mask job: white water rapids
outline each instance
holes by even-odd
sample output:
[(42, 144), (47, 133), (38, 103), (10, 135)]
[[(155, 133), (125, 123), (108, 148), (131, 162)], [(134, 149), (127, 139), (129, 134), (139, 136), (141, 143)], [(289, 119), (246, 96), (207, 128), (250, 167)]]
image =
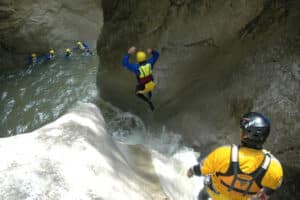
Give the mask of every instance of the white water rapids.
[(148, 148), (142, 145), (130, 145), (117, 141), (105, 131), (105, 123), (102, 115), (95, 105), (88, 103), (82, 103), (73, 110), (54, 121), (30, 133), (0, 139), (0, 155), (1, 159), (0, 166), (0, 197), (5, 200), (22, 199), (30, 200), (43, 199), (115, 199), (135, 199), (139, 200), (146, 199), (195, 199), (202, 186), (201, 178), (187, 179), (186, 170), (197, 161), (193, 151), (186, 149), (180, 149), (172, 155), (166, 156), (152, 148)]
[(100, 199), (111, 200), (115, 199), (130, 200), (152, 199), (157, 200), (185, 200), (196, 199), (199, 192), (203, 185), (201, 178), (187, 179), (186, 172), (189, 167), (197, 163), (197, 154), (182, 144), (180, 136), (174, 133), (170, 133), (163, 128), (157, 133), (149, 132), (139, 118), (129, 113), (124, 113), (106, 103), (100, 103), (101, 112), (93, 103), (97, 101), (97, 92), (95, 79), (97, 63), (95, 58), (80, 57), (70, 61), (58, 60), (54, 63), (39, 65), (22, 71), (6, 73), (0, 77), (1, 85), (1, 135), (16, 135), (0, 139), (0, 200), (79, 200)]

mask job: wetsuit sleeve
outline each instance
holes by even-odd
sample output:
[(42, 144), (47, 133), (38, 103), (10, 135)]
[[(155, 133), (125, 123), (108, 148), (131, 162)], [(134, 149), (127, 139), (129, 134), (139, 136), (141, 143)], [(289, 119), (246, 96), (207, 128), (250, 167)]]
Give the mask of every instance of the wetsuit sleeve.
[(126, 54), (123, 58), (122, 63), (124, 67), (125, 67), (132, 72), (138, 75), (139, 71), (138, 73), (138, 64), (130, 63), (129, 62), (130, 54)]
[(151, 64), (153, 70), (153, 68), (155, 63), (159, 57), (159, 53), (155, 50), (152, 50), (152, 57), (148, 59), (148, 61), (147, 62)]
[(87, 44), (85, 43), (83, 43), (83, 46), (88, 49), (89, 48)]
[(273, 190), (269, 188), (263, 188), (264, 193), (269, 196), (271, 196), (273, 194), (275, 190)]
[(45, 60), (50, 60), (50, 54), (46, 54), (45, 56)]
[(201, 171), (203, 175), (210, 175), (218, 173), (216, 172), (220, 172), (224, 173), (227, 171), (230, 161), (230, 157), (231, 147), (229, 146), (224, 146), (220, 147), (211, 152), (206, 158), (204, 158), (201, 164)]
[(201, 167), (198, 163), (197, 165), (195, 165), (191, 168), (193, 172), (194, 175), (201, 176), (202, 175), (201, 171)]
[(279, 161), (274, 157), (273, 156), (269, 167), (263, 179), (262, 180), (262, 186), (266, 188), (269, 188), (269, 194), (272, 190), (274, 191), (280, 187), (282, 182), (283, 172), (282, 167)]

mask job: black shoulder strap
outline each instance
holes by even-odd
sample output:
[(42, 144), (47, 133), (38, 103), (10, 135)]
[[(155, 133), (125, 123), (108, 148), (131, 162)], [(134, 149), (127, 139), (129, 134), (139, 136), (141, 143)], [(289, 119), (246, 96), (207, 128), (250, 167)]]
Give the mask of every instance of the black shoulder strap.
[(270, 165), (271, 161), (271, 155), (268, 153), (264, 153), (265, 156), (263, 161), (259, 168), (254, 172), (252, 173), (253, 181), (254, 179), (256, 183), (261, 187), (261, 182), (264, 176)]
[(234, 187), (235, 184), (237, 180), (244, 180), (240, 178), (239, 179), (238, 174), (244, 174), (239, 167), (239, 148), (238, 146), (233, 144), (231, 148), (231, 152), (230, 163), (229, 167), (226, 173), (225, 174), (219, 173), (216, 175), (234, 176), (233, 179), (232, 184), (228, 185), (223, 182), (222, 183), (228, 187), (228, 191), (234, 190), (235, 191), (242, 193), (245, 195), (250, 194), (249, 191), (254, 181), (260, 187), (262, 187), (261, 184), (262, 179), (264, 176), (270, 164), (271, 160), (271, 155), (268, 153), (264, 153), (264, 159), (261, 164), (253, 173), (249, 174), (252, 178), (253, 179), (246, 181), (248, 182), (248, 186), (246, 190), (244, 191), (238, 189)]
[(229, 176), (234, 175), (235, 172), (238, 172), (238, 146), (237, 146), (233, 144), (232, 143), (231, 148), (230, 160), (229, 165), (227, 171), (224, 173), (217, 172), (217, 177), (218, 175)]

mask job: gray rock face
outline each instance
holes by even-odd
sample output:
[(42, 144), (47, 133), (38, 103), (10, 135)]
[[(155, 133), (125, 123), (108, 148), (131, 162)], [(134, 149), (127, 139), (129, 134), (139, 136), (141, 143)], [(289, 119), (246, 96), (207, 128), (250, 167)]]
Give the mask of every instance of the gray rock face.
[[(266, 148), (271, 150), (287, 168), (285, 183), (294, 184), (289, 188), (282, 187), (282, 199), (286, 199), (286, 193), (299, 196), (295, 189), (298, 183), (292, 181), (299, 176), (300, 159), (299, 146), (299, 137), (300, 101), (298, 92), (300, 85), (300, 59), (299, 55), (300, 49), (300, 2), (295, 0), (287, 1), (274, 0), (266, 1), (248, 1), (240, 0), (234, 1), (216, 0), (193, 1), (189, 0), (175, 1), (162, 0), (159, 4), (155, 4), (150, 1), (109, 1), (103, 0), (104, 24), (98, 43), (98, 52), (101, 64), (98, 76), (98, 84), (103, 98), (124, 109), (135, 113), (144, 118), (145, 122), (152, 125), (164, 125), (184, 135), (185, 139), (192, 145), (198, 146), (202, 152), (221, 144), (239, 142), (239, 119), (242, 114), (250, 110), (264, 113), (269, 117), (272, 123), (272, 133), (266, 144)], [(135, 76), (121, 66), (121, 58), (132, 44), (145, 51), (148, 46), (160, 50), (161, 56), (155, 67), (154, 74), (157, 85), (153, 98), (156, 109), (154, 113), (150, 112), (145, 104), (134, 96)]]
[(0, 69), (24, 67), (27, 56), (34, 52), (38, 54), (44, 54), (51, 48), (57, 49), (61, 48), (74, 47), (76, 40), (82, 40), (92, 42), (96, 41), (97, 35), (99, 34), (102, 23), (101, 1), (86, 0), (48, 1), (44, 0), (40, 1), (28, 0), (5, 0), (0, 2)]

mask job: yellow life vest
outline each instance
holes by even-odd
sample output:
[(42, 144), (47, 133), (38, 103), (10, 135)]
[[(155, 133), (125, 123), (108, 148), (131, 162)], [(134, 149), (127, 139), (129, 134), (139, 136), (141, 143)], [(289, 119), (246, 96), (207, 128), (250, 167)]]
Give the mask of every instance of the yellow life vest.
[(139, 76), (138, 74), (139, 83), (144, 84), (144, 89), (138, 91), (136, 92), (142, 94), (147, 93), (155, 89), (155, 84), (153, 80), (152, 73), (151, 63), (147, 63), (144, 65), (139, 66)]
[(240, 169), (239, 164), (238, 154), (239, 150), (237, 146), (233, 145), (231, 149), (231, 162), (228, 169), (226, 173), (220, 173), (220, 172), (216, 174), (219, 180), (221, 185), (227, 189), (230, 192), (242, 194), (243, 196), (250, 195), (254, 195), (262, 188), (261, 183), (262, 179), (264, 176), (270, 164), (271, 160), (271, 156), (267, 153), (264, 154), (264, 159), (258, 168), (254, 171), (250, 173), (245, 173)]
[(148, 77), (152, 75), (152, 71), (151, 64), (149, 63), (147, 63), (144, 65), (139, 66), (139, 79), (142, 79)]
[(208, 188), (206, 189), (213, 200), (247, 200), (262, 187), (266, 187), (275, 190), (280, 186), (283, 174), (282, 168), (280, 162), (268, 152), (264, 150), (259, 150), (243, 147), (239, 149), (234, 145), (232, 146), (223, 146), (216, 149), (205, 158), (201, 166), (201, 173), (204, 175), (210, 175), (212, 179), (212, 184), (216, 192)]

